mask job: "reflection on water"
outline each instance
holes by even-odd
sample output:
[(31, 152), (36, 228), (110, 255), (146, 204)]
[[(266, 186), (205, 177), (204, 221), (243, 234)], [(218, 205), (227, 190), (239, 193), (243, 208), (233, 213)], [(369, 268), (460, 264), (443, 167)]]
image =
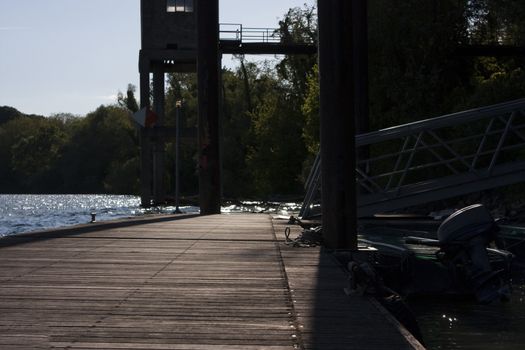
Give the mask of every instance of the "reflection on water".
[[(104, 221), (153, 213), (174, 213), (175, 207), (154, 208), (147, 210), (140, 208), (140, 198), (135, 196), (117, 195), (0, 195), (0, 236), (45, 229), (88, 223), (91, 219), (91, 212), (96, 213), (96, 221)], [(192, 207), (182, 207), (182, 212), (198, 212), (198, 208)]]
[(221, 208), (221, 213), (269, 213), (289, 217), (293, 213), (299, 212), (302, 203), (296, 203), (292, 202), (288, 203), (274, 202), (248, 201), (242, 201), (242, 202), (231, 204), (227, 204)]
[[(472, 300), (443, 298), (437, 299), (429, 297), (407, 300), (409, 306), (414, 313), (422, 333), (425, 346), (430, 350), (463, 350), (467, 349), (486, 350), (520, 350), (525, 349), (525, 275), (523, 269), (525, 265), (525, 249), (519, 249), (524, 247), (525, 231), (524, 227), (501, 226), (501, 232), (507, 242), (509, 248), (515, 248), (517, 270), (513, 272), (511, 301), (504, 303), (497, 302), (487, 305), (481, 305)], [(389, 243), (399, 245), (400, 237), (413, 236), (436, 238), (436, 224), (425, 225), (420, 224), (408, 227), (387, 227), (365, 226), (367, 235), (373, 240), (379, 237)], [(422, 229), (428, 232), (416, 231)]]
[[(91, 219), (91, 213), (96, 213), (96, 221), (104, 221), (148, 214), (170, 214), (175, 213), (176, 207), (172, 206), (157, 207), (145, 209), (140, 207), (140, 198), (136, 196), (116, 195), (0, 195), (0, 237), (13, 234), (88, 223)], [(234, 204), (229, 204), (221, 208), (223, 213), (259, 212), (270, 213), (289, 216), (291, 212), (298, 211), (300, 204), (294, 203), (272, 203), (253, 201), (245, 201)], [(200, 208), (193, 206), (181, 206), (180, 211), (184, 213), (198, 213)]]
[(487, 305), (478, 305), (474, 301), (456, 300), (415, 300), (409, 301), (410, 306), (416, 315), (420, 327), (422, 331), (425, 343), (428, 349), (462, 349), (491, 350), (498, 349), (512, 350), (525, 349), (525, 286), (522, 281), (513, 287), (513, 293), (511, 301), (506, 303), (495, 303)]

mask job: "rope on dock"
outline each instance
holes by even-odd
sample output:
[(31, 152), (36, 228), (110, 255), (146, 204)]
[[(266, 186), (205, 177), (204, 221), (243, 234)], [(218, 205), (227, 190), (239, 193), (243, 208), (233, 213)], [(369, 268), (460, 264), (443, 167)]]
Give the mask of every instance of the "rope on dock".
[(290, 231), (291, 233), (290, 227), (285, 227), (285, 244), (289, 245), (289, 246), (306, 248), (313, 247), (322, 246), (322, 226), (317, 227), (308, 229), (304, 229), (300, 235), (294, 239), (290, 239)]

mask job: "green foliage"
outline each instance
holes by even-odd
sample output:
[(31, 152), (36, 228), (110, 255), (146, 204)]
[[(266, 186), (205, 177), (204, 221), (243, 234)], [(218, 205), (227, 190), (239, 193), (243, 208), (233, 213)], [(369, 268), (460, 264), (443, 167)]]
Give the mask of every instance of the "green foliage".
[(197, 79), (196, 74), (180, 73), (170, 73), (168, 76), (168, 84), (166, 96), (166, 106), (165, 110), (166, 116), (166, 125), (174, 126), (175, 124), (176, 104), (178, 100), (184, 103), (184, 110), (182, 126), (187, 128), (192, 127), (197, 127), (198, 121), (197, 112), (198, 108), (197, 97), (198, 92), (197, 87)]
[(12, 193), (17, 192), (18, 186), (18, 179), (14, 171), (12, 161), (13, 161), (12, 152), (13, 145), (19, 140), (30, 137), (31, 135), (35, 120), (32, 118), (27, 117), (20, 113), (18, 116), (5, 123), (0, 126), (0, 164), (3, 164), (0, 167), (0, 190), (4, 193)]
[(251, 129), (254, 140), (248, 151), (247, 158), (247, 164), (254, 182), (254, 191), (257, 196), (264, 196), (280, 194), (287, 195), (301, 193), (301, 185), (299, 180), (305, 155), (305, 149), (302, 137), (303, 119), (301, 114), (296, 110), (293, 102), (276, 80), (264, 96), (265, 102), (257, 107), (252, 115), (252, 125)]
[(372, 130), (404, 123), (442, 114), (451, 110), (456, 102), (456, 96), (449, 93), (458, 91), (469, 83), (471, 71), (468, 59), (457, 57), (454, 53), (459, 43), (466, 42), (466, 23), (463, 16), (465, 3), (450, 0), (440, 1), (426, 1), (412, 0), (400, 2), (394, 2), (386, 0), (369, 1), (369, 68), (370, 90), (370, 122)]
[(48, 120), (42, 119), (31, 119), (31, 133), (25, 136), (21, 136), (11, 147), (11, 166), (14, 174), (23, 188), (33, 191), (41, 187), (50, 185), (57, 186), (56, 170), (56, 166), (65, 145), (68, 141), (68, 136), (65, 132), (63, 123), (60, 120), (52, 118)]
[(370, 121), (373, 130), (414, 121), (472, 107), (485, 105), (524, 96), (519, 81), (524, 60), (520, 57), (494, 58), (481, 57), (477, 58), (457, 56), (456, 51), (458, 46), (472, 44), (512, 44), (523, 45), (524, 36), (521, 21), (525, 12), (525, 4), (516, 0), (416, 1), (393, 2), (386, 0), (369, 1), (369, 45)]
[[(180, 73), (170, 73), (168, 76), (168, 84), (166, 96), (166, 124), (170, 126), (175, 126), (176, 112), (176, 105), (179, 101), (182, 105), (180, 111), (180, 122), (182, 131), (189, 132), (197, 130), (198, 121), (197, 86), (196, 74)], [(180, 190), (182, 195), (195, 195), (198, 191), (198, 176), (196, 163), (197, 159), (197, 139), (189, 140), (185, 139), (181, 144), (181, 148), (179, 152), (179, 162)], [(167, 155), (166, 169), (167, 187), (168, 193), (174, 193), (175, 187), (174, 181), (175, 165), (175, 146), (173, 142), (166, 145)]]
[[(274, 68), (267, 65), (259, 66), (245, 61), (244, 57), (238, 56), (240, 66), (236, 71), (222, 70), (222, 153), (223, 195), (227, 198), (259, 197), (268, 198), (272, 196), (301, 194), (303, 190), (301, 180), (304, 162), (307, 157), (305, 139), (310, 136), (309, 142), (315, 144), (319, 138), (315, 136), (314, 115), (316, 97), (308, 97), (311, 105), (309, 131), (304, 131), (305, 123), (303, 105), (308, 93), (313, 95), (315, 76), (313, 69), (316, 62), (316, 56), (285, 56)], [(187, 74), (170, 74), (168, 80), (167, 107), (166, 107), (168, 123), (172, 123), (176, 100), (184, 100), (184, 110), (186, 125), (196, 126), (197, 114), (197, 90), (195, 77)], [(317, 39), (316, 19), (314, 8), (304, 7), (291, 9), (280, 23), (279, 31), (283, 40), (301, 43), (314, 43)], [(187, 162), (195, 159), (186, 159), (183, 168), (195, 169), (195, 165)], [(188, 150), (189, 144), (182, 147)]]
[(48, 118), (37, 116), (26, 116), (19, 112), (7, 122), (0, 126), (0, 161), (4, 166), (0, 167), (0, 191), (4, 193), (138, 193), (138, 150), (135, 130), (130, 121), (128, 110), (115, 106), (101, 106), (94, 112), (83, 118), (73, 116), (69, 114), (58, 114)]
[(15, 108), (7, 106), (0, 106), (0, 125), (1, 125), (9, 121), (22, 116), (22, 113), (15, 109)]
[(316, 155), (320, 148), (320, 131), (319, 108), (319, 96), (320, 92), (319, 88), (318, 67), (316, 64), (312, 71), (308, 76), (307, 81), (307, 92), (304, 103), (302, 106), (302, 111), (305, 118), (305, 123), (303, 129), (303, 135), (308, 152), (312, 155)]
[[(304, 5), (303, 8), (296, 7), (289, 10), (282, 20), (279, 23), (279, 32), (281, 36), (281, 41), (285, 43), (289, 42), (297, 44), (317, 44), (317, 20), (315, 8)], [(275, 67), (279, 77), (287, 83), (289, 88), (287, 92), (294, 96), (294, 100), (301, 104), (305, 97), (308, 87), (308, 77), (317, 61), (316, 55), (286, 55)]]
[[(462, 57), (457, 55), (456, 47), (467, 44), (492, 44), (525, 45), (525, 31), (522, 20), (525, 15), (525, 2), (514, 0), (409, 0), (405, 1), (369, 0), (368, 4), (369, 14), (369, 89), (371, 131), (468, 108), (519, 98), (525, 95), (524, 57)], [(243, 56), (237, 57), (241, 66), (235, 70), (222, 69), (221, 137), (224, 198), (238, 198), (301, 194), (306, 166), (319, 149), (319, 90), (317, 60), (315, 56), (284, 56), (274, 67), (247, 62)], [(47, 118), (25, 115), (10, 107), (0, 107), (0, 192), (59, 192), (82, 193), (90, 192), (137, 193), (140, 162), (136, 130), (128, 115), (138, 109), (134, 86), (129, 84), (125, 94), (119, 93), (116, 106), (102, 106), (83, 118), (62, 114)], [(195, 131), (198, 123), (197, 82), (195, 74), (169, 73), (166, 100), (166, 124), (173, 127), (179, 110), (183, 132)], [(306, 6), (289, 10), (278, 24), (282, 42), (317, 43), (317, 25), (315, 8)], [(182, 141), (180, 167), (182, 193), (188, 195), (197, 193), (197, 139), (186, 139)], [(169, 191), (173, 191), (174, 157), (174, 143), (167, 143), (166, 177)], [(383, 149), (371, 149), (372, 154), (381, 153)]]
[(525, 29), (522, 24), (525, 13), (525, 2), (518, 0), (477, 0), (475, 1), (467, 1), (467, 10), (465, 14), (467, 19), (470, 24), (469, 30), (470, 42), (478, 44), (504, 44), (522, 46), (525, 41)]
[[(131, 123), (128, 112), (120, 107), (110, 106), (101, 106), (95, 111), (87, 115), (79, 124), (71, 138), (70, 142), (65, 149), (61, 161), (61, 168), (63, 179), (63, 191), (71, 193), (99, 193), (112, 192), (116, 189), (123, 190), (122, 184), (116, 182), (129, 180), (123, 178), (119, 180), (113, 172), (121, 170), (112, 169), (112, 166), (121, 167), (125, 165), (129, 166), (128, 160), (138, 158), (138, 150), (134, 127)], [(137, 186), (133, 185), (124, 192), (133, 192)], [(136, 175), (131, 183), (137, 180)], [(129, 170), (124, 173), (129, 175)]]
[(475, 88), (465, 101), (464, 108), (471, 108), (498, 103), (515, 99), (522, 98), (525, 96), (525, 71), (520, 67), (513, 69), (505, 69), (494, 73), (487, 78), (478, 77)]
[(125, 108), (129, 110), (130, 112), (134, 113), (138, 111), (139, 109), (138, 103), (136, 99), (134, 94), (136, 90), (136, 87), (132, 84), (128, 84), (127, 91), (126, 90), (126, 94), (125, 98), (124, 96), (119, 90), (117, 97), (117, 102), (120, 106)]
[(116, 194), (139, 193), (140, 163), (140, 159), (138, 155), (128, 159), (124, 158), (115, 160), (111, 162), (108, 168), (107, 173), (103, 181), (104, 188), (104, 192)]
[[(186, 196), (191, 196), (198, 193), (198, 174), (196, 165), (197, 163), (197, 148), (196, 139), (192, 142), (183, 142), (179, 151), (179, 162), (180, 190), (181, 195)], [(166, 165), (167, 193), (174, 193), (175, 189), (175, 143), (168, 143), (166, 146), (166, 159), (167, 157)]]
[(222, 133), (223, 139), (222, 145), (223, 165), (223, 192), (225, 197), (230, 198), (241, 198), (250, 194), (253, 184), (253, 180), (247, 166), (246, 160), (248, 148), (252, 141), (250, 132), (251, 120), (251, 113), (254, 106), (252, 101), (257, 101), (256, 97), (252, 95), (252, 89), (255, 88), (257, 77), (259, 71), (256, 65), (250, 63), (245, 65), (242, 61), (244, 68), (241, 67), (235, 72), (224, 70), (222, 75), (223, 93), (223, 101), (222, 105), (223, 111)]

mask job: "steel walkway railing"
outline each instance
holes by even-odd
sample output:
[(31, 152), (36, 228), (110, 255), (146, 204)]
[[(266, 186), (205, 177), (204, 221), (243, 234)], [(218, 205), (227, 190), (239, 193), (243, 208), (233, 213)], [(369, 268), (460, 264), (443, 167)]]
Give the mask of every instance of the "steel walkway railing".
[(239, 44), (246, 43), (279, 43), (281, 40), (281, 36), (277, 28), (261, 28), (245, 27), (241, 24), (233, 23), (220, 23), (219, 35), (221, 40), (232, 41), (238, 42)]
[[(357, 154), (369, 154), (367, 158), (357, 160), (356, 183), (358, 189), (358, 217), (367, 216), (382, 212), (386, 212), (442, 199), (525, 181), (525, 98), (513, 101), (466, 111), (394, 127), (356, 136)], [(310, 214), (314, 196), (310, 192), (317, 192), (320, 185), (320, 166), (312, 170), (310, 185), (317, 187), (306, 190), (309, 195), (305, 200), (301, 213), (307, 218)]]
[(307, 38), (295, 38), (292, 32), (283, 36), (278, 28), (264, 28), (246, 27), (241, 24), (233, 23), (221, 23), (219, 30), (219, 43), (221, 53), (226, 54), (243, 55), (247, 54), (256, 55), (286, 55), (297, 54), (308, 55), (317, 54), (317, 45)]

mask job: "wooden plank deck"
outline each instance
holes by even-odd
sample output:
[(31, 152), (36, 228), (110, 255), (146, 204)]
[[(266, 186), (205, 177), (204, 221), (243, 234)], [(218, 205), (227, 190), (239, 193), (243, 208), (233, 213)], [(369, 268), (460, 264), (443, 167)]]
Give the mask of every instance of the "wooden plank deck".
[(419, 345), (403, 335), (403, 329), (390, 320), (366, 298), (344, 296), (345, 275), (329, 256), (316, 248), (292, 248), (284, 245), (284, 223), (271, 220), (268, 215), (218, 215), (166, 221), (143, 220), (131, 225), (102, 225), (91, 231), (88, 226), (76, 231), (64, 230), (35, 235), (30, 239), (0, 239), (0, 349), (190, 349), (271, 349), (413, 349)]

